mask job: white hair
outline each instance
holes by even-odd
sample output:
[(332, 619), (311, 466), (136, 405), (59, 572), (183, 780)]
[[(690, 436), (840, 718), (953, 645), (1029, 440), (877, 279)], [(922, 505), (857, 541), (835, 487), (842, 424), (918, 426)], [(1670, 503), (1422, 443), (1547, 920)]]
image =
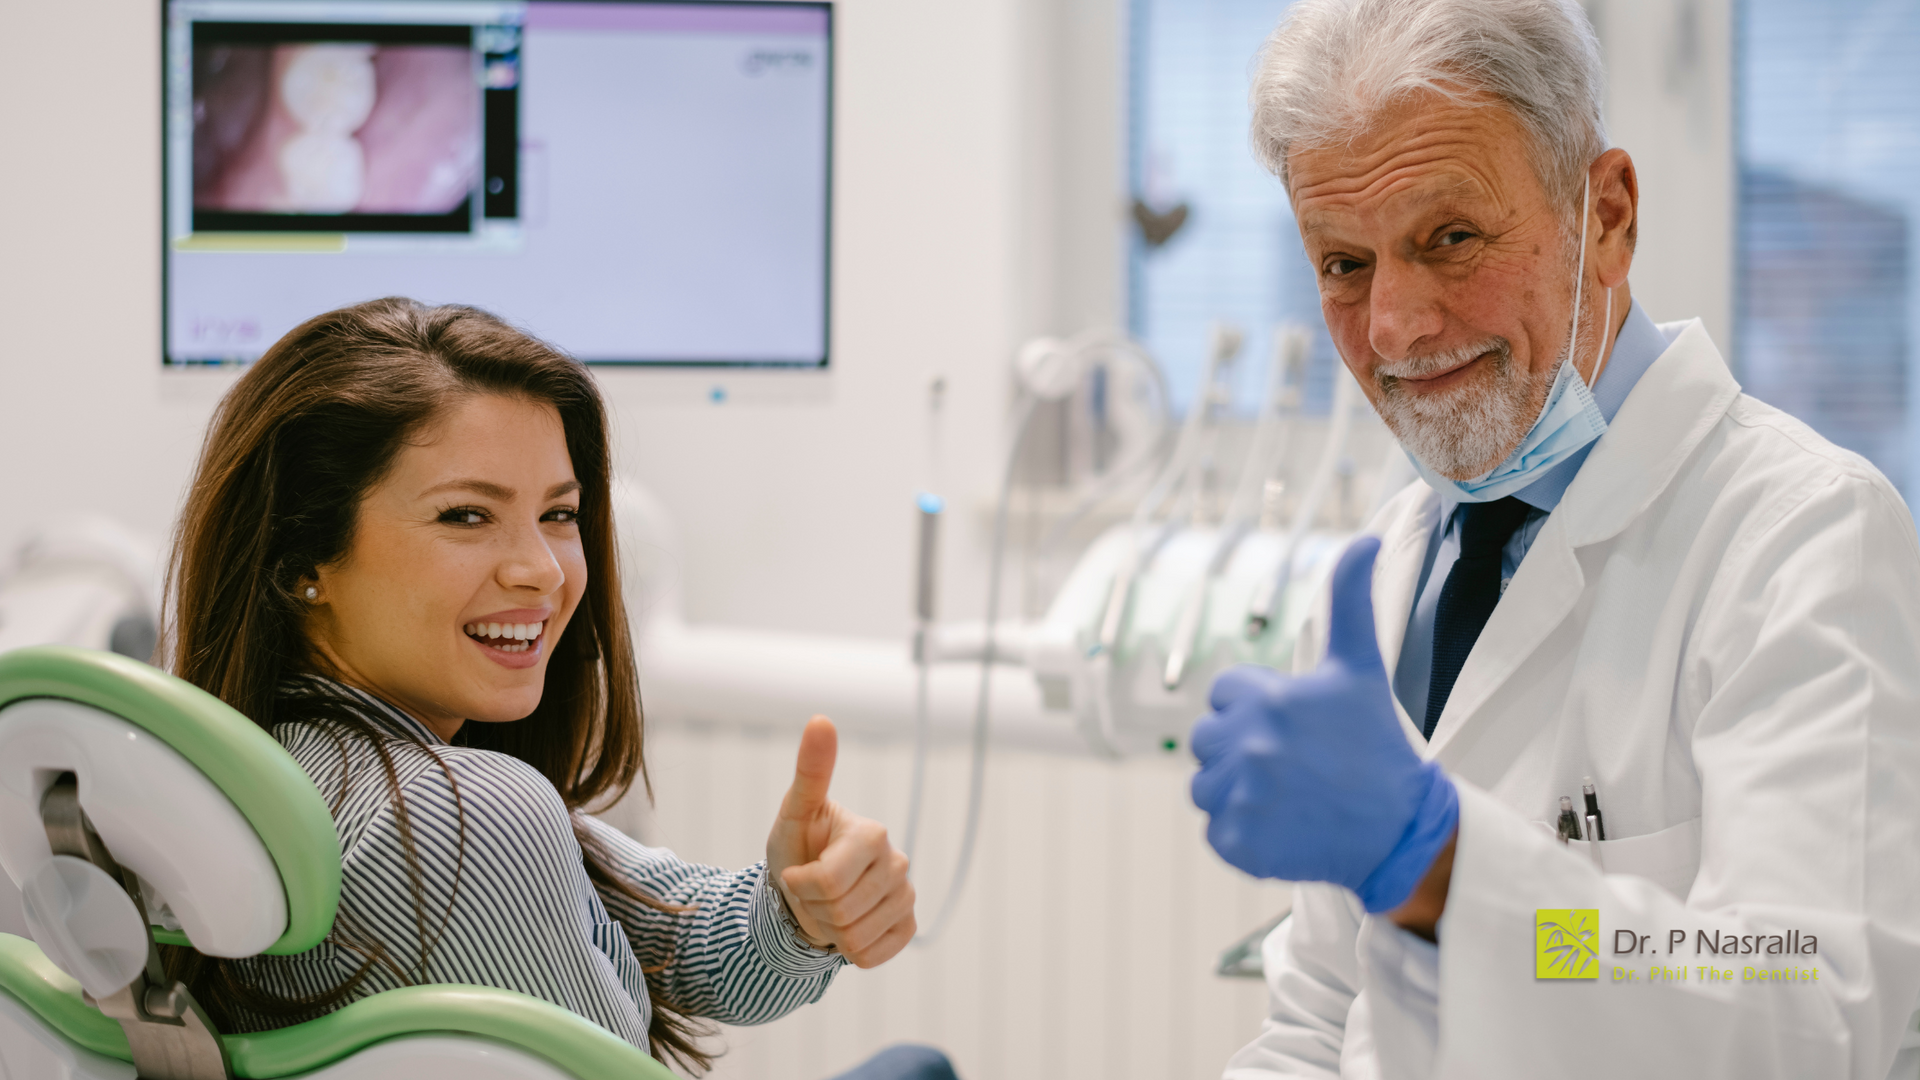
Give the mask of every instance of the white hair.
[(1261, 49), (1250, 93), (1252, 142), (1256, 157), (1291, 189), (1287, 167), (1289, 151), (1337, 145), (1363, 133), (1382, 110), (1415, 91), (1432, 91), (1464, 104), (1488, 94), (1508, 108), (1531, 139), (1530, 158), (1549, 199), (1573, 214), (1589, 164), (1607, 148), (1603, 119), (1604, 77), (1598, 42), (1585, 13), (1574, 0), (1299, 0)]

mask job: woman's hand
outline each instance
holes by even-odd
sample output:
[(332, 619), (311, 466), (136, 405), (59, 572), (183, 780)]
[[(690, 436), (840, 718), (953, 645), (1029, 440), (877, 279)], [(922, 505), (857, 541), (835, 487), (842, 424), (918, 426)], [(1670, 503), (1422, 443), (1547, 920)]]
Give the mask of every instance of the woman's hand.
[(798, 754), (795, 779), (783, 801), (767, 842), (768, 871), (808, 942), (818, 948), (835, 948), (859, 968), (875, 967), (897, 954), (915, 934), (914, 890), (907, 877), (908, 859), (890, 844), (884, 826), (852, 813), (827, 797), (837, 751), (837, 732), (827, 717), (814, 716), (804, 730)]

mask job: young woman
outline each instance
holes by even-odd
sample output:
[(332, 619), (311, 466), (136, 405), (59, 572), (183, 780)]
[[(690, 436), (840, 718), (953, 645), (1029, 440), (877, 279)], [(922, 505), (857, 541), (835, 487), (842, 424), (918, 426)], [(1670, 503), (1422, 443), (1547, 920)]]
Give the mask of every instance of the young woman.
[(394, 986), (442, 982), (485, 984), (525, 992), (582, 1014), (657, 1056), (704, 1068), (694, 1017), (749, 1024), (771, 1020), (820, 997), (842, 963), (873, 967), (900, 951), (916, 929), (905, 860), (879, 827), (826, 797), (836, 749), (832, 724), (816, 717), (803, 733), (796, 776), (769, 835), (767, 862), (735, 873), (691, 864), (639, 844), (588, 815), (646, 779), (636, 669), (615, 563), (605, 412), (582, 366), (481, 311), (386, 299), (326, 313), (289, 332), (237, 382), (216, 413), (178, 531), (171, 577), (171, 654), (176, 673), (215, 694), (269, 730), (308, 772), (332, 808), (343, 852), (343, 891), (333, 934), (307, 954), (226, 961), (176, 949), (169, 961), (228, 1032), (283, 1027)]

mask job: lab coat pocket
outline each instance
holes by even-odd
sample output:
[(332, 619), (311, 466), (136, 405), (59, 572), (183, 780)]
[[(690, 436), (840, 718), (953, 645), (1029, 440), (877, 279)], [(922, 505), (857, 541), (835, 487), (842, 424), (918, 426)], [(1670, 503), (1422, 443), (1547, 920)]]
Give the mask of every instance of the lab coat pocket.
[[(1640, 836), (1598, 841), (1599, 864), (1606, 873), (1635, 875), (1652, 881), (1679, 898), (1686, 899), (1698, 871), (1700, 848), (1700, 818), (1697, 817), (1657, 832)], [(1568, 847), (1590, 856), (1588, 841), (1570, 841)]]

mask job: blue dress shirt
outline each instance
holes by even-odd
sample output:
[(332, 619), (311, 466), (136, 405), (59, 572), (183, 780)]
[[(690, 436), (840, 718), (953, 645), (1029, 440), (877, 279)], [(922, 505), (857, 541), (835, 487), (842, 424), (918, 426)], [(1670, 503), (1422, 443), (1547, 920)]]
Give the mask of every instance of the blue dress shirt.
[[(1393, 683), (1396, 696), (1409, 715), (1417, 719), (1425, 716), (1431, 672), (1434, 625), (1441, 589), (1459, 553), (1458, 501), (1441, 496), (1440, 512), (1428, 545)], [(1638, 301), (1634, 301), (1612, 348), (1610, 357), (1592, 390), (1596, 404), (1609, 425), (1641, 376), (1668, 347), (1672, 339), (1653, 322)], [(1591, 443), (1514, 495), (1533, 509), (1502, 551), (1502, 587), (1513, 576), (1551, 511), (1556, 507), (1595, 444)]]

